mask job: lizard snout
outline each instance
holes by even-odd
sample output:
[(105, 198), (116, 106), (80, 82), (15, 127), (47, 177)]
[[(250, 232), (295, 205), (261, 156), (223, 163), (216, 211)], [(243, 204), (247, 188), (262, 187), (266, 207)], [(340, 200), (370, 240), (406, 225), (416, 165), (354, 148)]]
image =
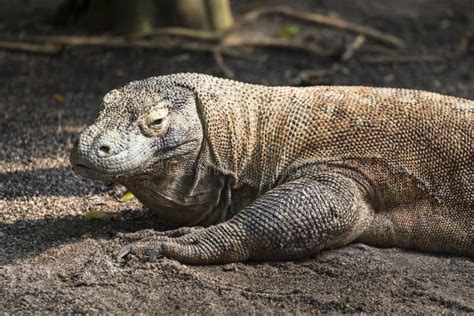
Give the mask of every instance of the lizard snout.
[(97, 171), (101, 173), (105, 172), (106, 173), (115, 171), (116, 163), (114, 157), (123, 152), (127, 146), (124, 143), (119, 134), (109, 132), (101, 133), (100, 129), (96, 128), (90, 128), (81, 134), (78, 141), (73, 148), (71, 152), (70, 159), (71, 163), (79, 172), (84, 169)]
[(70, 161), (74, 171), (80, 175), (90, 178), (97, 179), (108, 179), (111, 177), (126, 176), (145, 163), (153, 153), (149, 139), (136, 134), (126, 133), (116, 130), (108, 130), (102, 125), (92, 125), (81, 133), (79, 140), (71, 151)]

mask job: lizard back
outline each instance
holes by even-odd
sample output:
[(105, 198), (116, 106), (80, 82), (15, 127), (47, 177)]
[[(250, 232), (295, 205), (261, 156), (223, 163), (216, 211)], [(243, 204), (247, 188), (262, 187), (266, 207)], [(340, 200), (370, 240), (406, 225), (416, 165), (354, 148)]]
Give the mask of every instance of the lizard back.
[[(364, 173), (371, 181), (378, 182), (391, 180), (396, 183), (374, 183), (382, 187), (406, 188), (394, 195), (399, 197), (414, 189), (405, 186), (409, 182), (440, 202), (465, 206), (473, 205), (473, 169), (472, 158), (474, 101), (416, 90), (349, 86), (328, 86), (297, 88), (293, 87), (266, 87), (195, 74), (173, 74), (171, 79), (196, 91), (207, 137), (217, 165), (234, 178), (234, 187), (251, 186), (261, 193), (271, 188), (281, 179), (302, 167), (314, 164), (332, 164), (356, 169)], [(391, 177), (384, 177), (384, 173), (390, 173)]]

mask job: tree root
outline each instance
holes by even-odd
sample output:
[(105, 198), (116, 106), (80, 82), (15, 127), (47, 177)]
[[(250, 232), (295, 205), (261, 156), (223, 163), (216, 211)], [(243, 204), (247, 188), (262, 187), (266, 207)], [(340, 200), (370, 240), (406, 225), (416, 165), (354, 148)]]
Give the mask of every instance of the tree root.
[(45, 54), (49, 55), (53, 55), (58, 53), (62, 50), (62, 46), (54, 44), (42, 43), (44, 44), (38, 43), (32, 43), (16, 41), (0, 41), (0, 49), (19, 51), (31, 53)]
[(323, 57), (331, 57), (335, 55), (335, 51), (328, 51), (316, 46), (309, 46), (305, 43), (276, 38), (267, 38), (255, 40), (250, 38), (244, 38), (236, 37), (235, 34), (245, 25), (252, 22), (265, 15), (277, 14), (308, 23), (318, 24), (356, 33), (365, 37), (357, 37), (357, 41), (354, 41), (345, 53), (345, 58), (349, 59), (364, 43), (366, 37), (375, 39), (398, 48), (403, 48), (405, 45), (401, 39), (393, 35), (385, 33), (370, 27), (350, 22), (341, 18), (311, 13), (301, 12), (285, 6), (275, 6), (255, 9), (245, 14), (236, 21), (223, 35), (219, 43), (214, 52), (214, 57), (219, 68), (228, 78), (234, 78), (235, 76), (231, 69), (225, 65), (224, 59), (221, 53), (223, 49), (227, 47), (248, 46), (268, 46), (302, 50)]
[(164, 36), (187, 38), (195, 40), (202, 41), (216, 42), (220, 40), (222, 34), (218, 32), (215, 32), (203, 30), (193, 29), (181, 27), (164, 27), (160, 28), (154, 29), (152, 31), (142, 34), (136, 36), (132, 36), (132, 38), (148, 38)]
[(235, 38), (230, 42), (217, 46), (214, 52), (214, 58), (219, 68), (227, 78), (235, 78), (235, 74), (225, 63), (222, 54), (226, 49), (240, 47), (271, 47), (278, 48), (301, 51), (321, 57), (333, 57), (340, 54), (340, 50), (328, 50), (314, 44), (309, 44), (298, 41), (293, 41), (283, 38), (261, 37), (263, 38)]
[(226, 31), (226, 34), (231, 33), (243, 25), (256, 20), (263, 15), (277, 14), (305, 22), (327, 26), (364, 35), (367, 37), (375, 39), (387, 44), (393, 45), (398, 48), (404, 48), (405, 44), (402, 39), (390, 34), (385, 33), (371, 27), (354, 23), (338, 17), (323, 15), (312, 13), (308, 13), (296, 10), (286, 6), (277, 6), (275, 7), (266, 7), (253, 10), (243, 15), (231, 28)]
[[(33, 53), (56, 54), (64, 49), (83, 46), (97, 46), (109, 48), (138, 48), (170, 50), (181, 50), (197, 52), (206, 52), (211, 53), (215, 51), (216, 44), (197, 41), (167, 40), (149, 40), (138, 38), (134, 39), (117, 36), (27, 36), (22, 38), (22, 41), (12, 40), (0, 41), (0, 49), (5, 49), (23, 51)], [(226, 48), (222, 53), (228, 56), (238, 58), (246, 58), (245, 54)]]
[[(340, 55), (342, 60), (348, 60), (358, 51), (362, 52), (377, 48), (383, 56), (366, 57), (363, 62), (374, 63), (411, 62), (435, 62), (440, 60), (432, 56), (399, 56), (397, 52), (383, 46), (365, 45), (366, 39), (370, 38), (401, 49), (405, 44), (401, 39), (393, 35), (385, 33), (371, 27), (354, 23), (338, 17), (303, 12), (284, 6), (258, 8), (245, 14), (239, 19), (224, 33), (212, 32), (176, 27), (169, 27), (156, 29), (144, 34), (126, 37), (118, 36), (30, 36), (24, 37), (21, 41), (9, 39), (0, 42), (0, 49), (9, 49), (29, 52), (33, 53), (56, 54), (66, 48), (82, 46), (96, 46), (118, 48), (138, 47), (151, 49), (178, 50), (213, 53), (217, 65), (226, 76), (231, 78), (236, 77), (231, 69), (225, 65), (224, 55), (239, 58), (247, 58), (249, 54), (244, 54), (238, 47), (274, 47), (286, 49), (303, 51), (317, 56), (326, 58)], [(303, 22), (331, 27), (358, 34), (350, 45), (345, 50), (325, 49), (314, 44), (309, 44), (295, 38), (263, 37), (258, 38), (244, 37), (237, 35), (243, 26), (255, 21), (262, 16), (276, 14)]]

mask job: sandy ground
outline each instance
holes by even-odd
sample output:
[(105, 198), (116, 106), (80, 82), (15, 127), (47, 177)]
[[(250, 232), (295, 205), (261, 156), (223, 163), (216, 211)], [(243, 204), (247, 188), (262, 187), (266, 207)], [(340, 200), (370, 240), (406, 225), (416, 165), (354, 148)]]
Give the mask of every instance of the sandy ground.
[[(0, 50), (0, 312), (190, 312), (399, 312), (441, 312), (474, 313), (473, 260), (468, 258), (415, 252), (398, 249), (379, 249), (357, 244), (300, 261), (248, 263), (207, 266), (189, 266), (164, 258), (153, 264), (134, 260), (119, 263), (112, 257), (122, 243), (116, 234), (148, 228), (165, 229), (158, 220), (136, 201), (119, 201), (124, 188), (94, 182), (76, 177), (69, 168), (68, 153), (77, 135), (96, 114), (100, 98), (110, 89), (135, 79), (181, 71), (189, 71), (220, 74), (211, 56), (203, 54), (126, 49), (76, 48), (52, 57)], [(472, 6), (470, 0), (446, 2), (440, 1), (356, 1), (300, 1), (297, 6), (302, 9), (324, 12), (333, 11), (361, 23), (366, 23), (402, 37), (407, 43), (406, 54), (433, 54), (443, 59), (437, 63), (397, 64), (366, 64), (357, 56), (344, 63), (338, 59), (321, 59), (300, 53), (270, 50), (254, 51), (255, 60), (227, 60), (240, 80), (268, 84), (360, 84), (424, 89), (474, 99), (473, 50), (458, 58), (453, 54), (463, 34), (472, 22), (472, 16), (464, 15)], [(16, 33), (24, 28), (19, 21), (7, 16), (6, 10), (11, 2), (1, 0), (0, 31)], [(352, 37), (344, 33), (324, 30), (319, 33), (326, 42), (350, 41)], [(84, 214), (92, 210), (108, 211), (116, 215), (115, 219), (92, 221), (84, 219)], [(12, 14), (26, 14), (26, 20), (48, 13), (49, 7), (45, 5), (24, 12), (13, 6)], [(299, 72), (307, 69), (325, 71), (322, 76), (303, 83), (298, 77)], [(41, 22), (29, 23), (29, 32), (56, 32)], [(252, 8), (256, 5), (249, 0), (234, 3), (237, 14)], [(285, 1), (264, 1), (264, 3), (285, 3)]]

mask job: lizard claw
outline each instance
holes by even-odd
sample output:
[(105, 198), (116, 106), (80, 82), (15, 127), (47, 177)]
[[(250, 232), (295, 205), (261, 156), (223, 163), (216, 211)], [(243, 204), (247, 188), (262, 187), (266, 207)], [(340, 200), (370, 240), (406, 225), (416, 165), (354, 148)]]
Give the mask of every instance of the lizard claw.
[(123, 258), (129, 254), (133, 249), (133, 244), (128, 244), (120, 249), (116, 257), (119, 260)]
[(150, 262), (154, 262), (157, 258), (163, 257), (162, 248), (161, 246), (156, 246), (158, 247), (153, 248), (150, 253), (149, 260)]
[(161, 244), (151, 243), (146, 243), (140, 242), (138, 243), (131, 243), (124, 246), (120, 249), (116, 256), (117, 260), (120, 260), (132, 253), (136, 255), (143, 255), (149, 252), (149, 261), (152, 262), (158, 258), (163, 257), (163, 249)]
[[(185, 251), (185, 245), (195, 245), (199, 242), (197, 239), (186, 235), (190, 235), (197, 230), (202, 229), (203, 228), (187, 227), (186, 227), (164, 232), (157, 232), (152, 230), (148, 230), (127, 234), (121, 234), (117, 237), (125, 241), (126, 245), (121, 248), (116, 255), (116, 259), (119, 260), (123, 259), (128, 256), (133, 255), (138, 257), (143, 261), (148, 261), (152, 262), (159, 258), (172, 256), (176, 251), (183, 252)], [(143, 236), (146, 238), (137, 239)]]

